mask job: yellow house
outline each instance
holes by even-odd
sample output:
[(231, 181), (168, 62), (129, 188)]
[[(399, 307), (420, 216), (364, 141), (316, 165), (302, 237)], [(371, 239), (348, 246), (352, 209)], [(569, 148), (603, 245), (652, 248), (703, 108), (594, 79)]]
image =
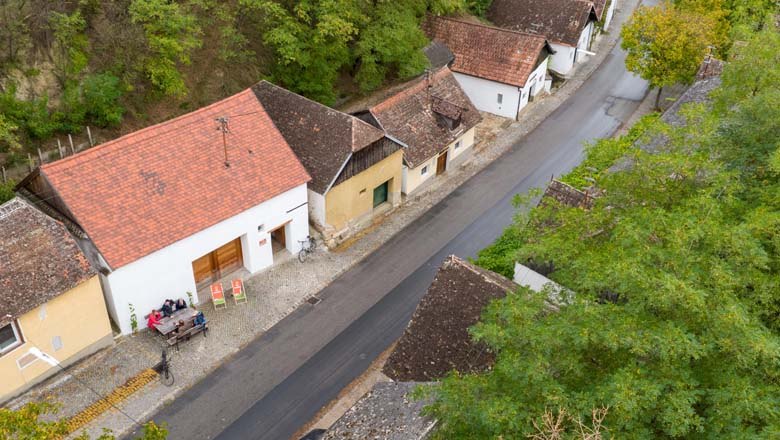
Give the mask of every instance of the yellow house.
[(274, 123), (312, 178), (308, 185), (308, 203), (310, 222), (327, 237), (345, 237), (366, 225), (375, 214), (387, 211), (401, 202), (403, 158), (403, 145), (377, 128), (355, 117), (315, 102), (267, 82), (263, 81), (254, 86), (253, 90)]
[[(113, 343), (113, 337), (98, 276), (64, 225), (48, 216), (23, 199), (16, 198), (0, 206), (0, 286), (0, 383), (0, 402), (4, 402), (59, 371), (64, 367)], [(47, 356), (53, 358), (59, 365), (54, 367), (41, 358)]]

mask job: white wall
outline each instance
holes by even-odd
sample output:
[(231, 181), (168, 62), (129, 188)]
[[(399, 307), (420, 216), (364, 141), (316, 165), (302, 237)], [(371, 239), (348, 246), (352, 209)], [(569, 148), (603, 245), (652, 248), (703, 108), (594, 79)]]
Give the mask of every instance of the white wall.
[[(467, 131), (460, 136), (457, 140), (449, 145), (448, 150), (448, 167), (453, 160), (465, 152), (472, 148), (475, 142), (475, 132), (476, 128), (473, 127)], [(457, 143), (460, 142), (460, 146), (456, 147)]]
[[(273, 261), (269, 231), (286, 222), (290, 222), (285, 230), (288, 251), (295, 253), (300, 249), (300, 242), (309, 234), (306, 184), (303, 184), (250, 209), (115, 270), (106, 277), (113, 298), (109, 307), (113, 311), (112, 315), (124, 335), (131, 331), (128, 303), (132, 303), (135, 307), (139, 328), (143, 328), (146, 324), (142, 317), (155, 308), (159, 308), (166, 298), (187, 298), (187, 291), (192, 292), (196, 302), (197, 297), (192, 264), (194, 260), (239, 237), (241, 241), (245, 268), (253, 273), (272, 265)], [(257, 230), (262, 224), (262, 231)]]
[[(531, 87), (535, 85), (533, 92), (533, 97), (544, 91), (545, 85), (546, 73), (548, 65), (549, 57), (548, 57), (542, 62), (536, 68), (530, 75), (523, 89), (527, 91), (530, 97)], [(525, 101), (527, 102), (529, 96), (525, 96)], [(524, 103), (521, 108), (526, 105)]]
[(583, 30), (580, 36), (577, 46), (578, 50), (575, 59), (575, 63), (581, 63), (587, 61), (588, 57), (585, 53), (581, 50), (588, 51), (590, 47), (591, 38), (594, 30), (594, 22), (590, 21), (586, 27)]
[[(501, 83), (456, 72), (453, 72), (454, 76), (466, 94), (478, 110), (509, 118), (515, 118), (517, 113), (518, 105), (521, 95), (521, 90), (519, 87)], [(497, 98), (498, 94), (502, 94), (502, 101), (499, 105)]]
[(612, 0), (609, 9), (606, 11), (604, 19), (603, 30), (608, 30), (609, 25), (611, 22), (616, 7), (617, 1), (618, 0)]
[(561, 75), (567, 75), (573, 67), (574, 61), (575, 47), (567, 46), (555, 43), (551, 43), (551, 46), (556, 53), (551, 55), (549, 61), (549, 69)]
[(325, 197), (322, 195), (317, 193), (310, 189), (308, 189), (309, 217), (314, 223), (322, 227), (326, 226), (325, 205)]

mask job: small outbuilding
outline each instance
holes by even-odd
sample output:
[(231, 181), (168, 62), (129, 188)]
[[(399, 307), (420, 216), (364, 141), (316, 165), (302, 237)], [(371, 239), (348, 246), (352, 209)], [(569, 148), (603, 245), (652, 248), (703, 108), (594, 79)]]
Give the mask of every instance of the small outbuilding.
[[(0, 206), (0, 313), (0, 403), (7, 400), (61, 370), (57, 365), (65, 367), (113, 343), (113, 336), (97, 271), (89, 262), (64, 224), (50, 217), (25, 200), (17, 197)], [(49, 356), (54, 365), (47, 362), (45, 356)]]
[[(455, 56), (450, 68), (461, 87), (478, 110), (501, 116), (516, 119), (520, 111), (540, 93), (545, 92), (548, 57), (554, 52), (543, 36), (504, 29), (464, 20), (444, 17), (429, 17), (424, 28), (434, 44), (443, 45), (450, 49)], [(431, 54), (438, 54), (442, 51), (430, 50)]]
[(368, 223), (375, 214), (385, 212), (401, 203), (403, 146), (385, 135), (383, 131), (355, 117), (328, 107), (265, 81), (252, 88), (265, 110), (312, 178), (308, 185), (309, 221), (327, 237), (346, 237)]
[(595, 24), (599, 19), (594, 3), (582, 0), (493, 0), (486, 17), (499, 27), (543, 36), (549, 41), (554, 52), (550, 59), (548, 68), (553, 72), (564, 77), (570, 74), (575, 64), (586, 60), (596, 29)]

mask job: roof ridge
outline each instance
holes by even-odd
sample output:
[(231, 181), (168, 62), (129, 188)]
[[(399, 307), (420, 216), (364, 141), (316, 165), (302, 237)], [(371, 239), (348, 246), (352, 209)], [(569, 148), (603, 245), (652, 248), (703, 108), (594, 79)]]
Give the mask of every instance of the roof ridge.
[(504, 282), (511, 284), (517, 284), (511, 280), (495, 272), (481, 268), (470, 263), (453, 254), (449, 256), (447, 260), (445, 260), (445, 264), (449, 263), (457, 265), (465, 268), (481, 277), (491, 284), (504, 289), (508, 286), (501, 284)]
[[(246, 94), (255, 95), (251, 91), (251, 87), (243, 90), (206, 106), (165, 121), (160, 122), (126, 134), (70, 156), (39, 166), (43, 170), (54, 169), (75, 160), (82, 159), (86, 156), (91, 155), (97, 155), (102, 151), (116, 146), (118, 142), (147, 133), (162, 126), (170, 125), (180, 120), (206, 111), (220, 104)], [(151, 137), (158, 137), (168, 132), (163, 132)]]
[[(406, 98), (416, 94), (425, 86), (426, 74), (423, 74), (414, 80), (414, 83), (392, 95), (386, 98), (379, 103), (373, 106), (368, 109), (371, 113), (384, 110), (387, 107), (395, 103), (397, 100)], [(442, 77), (451, 72), (447, 66), (444, 66), (432, 73), (430, 79), (432, 83), (438, 80)]]
[(316, 101), (305, 96), (286, 89), (285, 88), (266, 80), (261, 80), (261, 81), (249, 88), (253, 89), (257, 86), (263, 84), (267, 84), (271, 86), (276, 89), (280, 90), (289, 94), (294, 95), (307, 101), (337, 113), (342, 116), (346, 116), (348, 118), (359, 119), (352, 115)]
[[(503, 28), (494, 25), (490, 25), (481, 23), (476, 23), (468, 21), (454, 17), (444, 16), (435, 16), (435, 19), (440, 19), (464, 24), (474, 26), (485, 28), (501, 32), (516, 34), (529, 37), (547, 40), (546, 36), (522, 31)], [(575, 0), (578, 1), (588, 2), (591, 0)]]

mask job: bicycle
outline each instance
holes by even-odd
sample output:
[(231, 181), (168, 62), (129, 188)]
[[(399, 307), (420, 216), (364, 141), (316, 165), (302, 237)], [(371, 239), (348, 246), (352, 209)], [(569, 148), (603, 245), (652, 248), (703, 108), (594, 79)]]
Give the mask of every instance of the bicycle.
[(174, 382), (174, 375), (170, 370), (170, 366), (167, 355), (167, 350), (163, 349), (162, 354), (161, 361), (153, 367), (153, 370), (159, 374), (161, 383), (166, 386), (172, 386)]
[(307, 236), (307, 239), (302, 241), (299, 240), (299, 243), (301, 243), (301, 248), (298, 254), (298, 260), (303, 264), (307, 258), (309, 254), (313, 253), (317, 246), (316, 242), (311, 236)]

